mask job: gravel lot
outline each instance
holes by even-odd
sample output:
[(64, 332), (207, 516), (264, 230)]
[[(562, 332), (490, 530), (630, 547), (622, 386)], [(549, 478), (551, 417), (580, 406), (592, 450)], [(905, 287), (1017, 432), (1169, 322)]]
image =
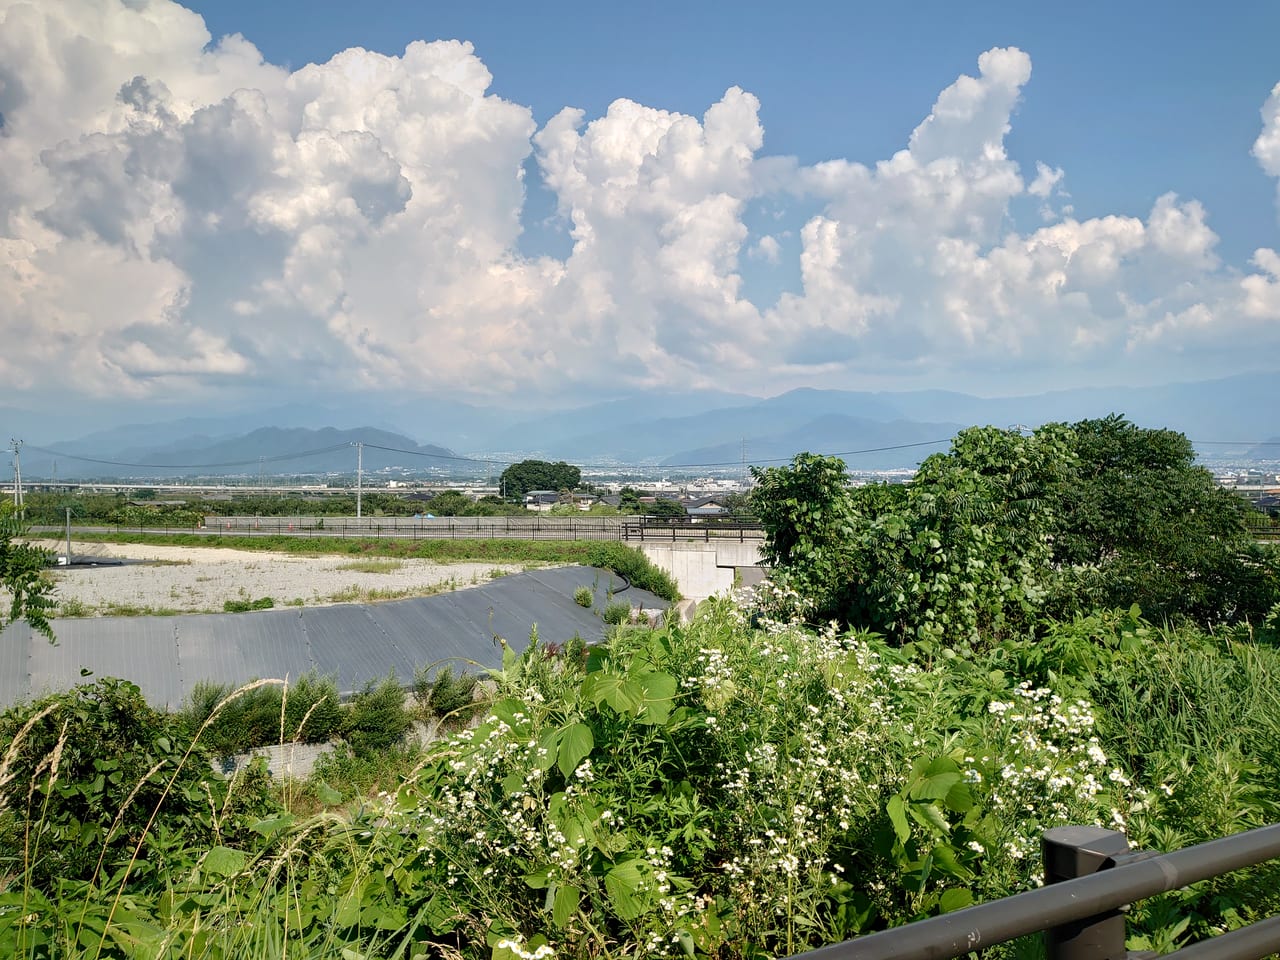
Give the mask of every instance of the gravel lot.
[[(56, 596), (62, 616), (93, 616), (150, 613), (222, 612), (224, 602), (271, 597), (275, 606), (359, 602), (425, 595), (477, 585), (504, 573), (519, 572), (523, 566), (482, 563), (441, 563), (419, 559), (385, 560), (331, 556), (309, 557), (219, 548), (109, 544), (72, 545), (75, 558), (91, 555), (141, 561), (117, 566), (83, 567), (55, 570)], [(42, 545), (59, 553), (65, 552), (65, 544), (49, 541)]]

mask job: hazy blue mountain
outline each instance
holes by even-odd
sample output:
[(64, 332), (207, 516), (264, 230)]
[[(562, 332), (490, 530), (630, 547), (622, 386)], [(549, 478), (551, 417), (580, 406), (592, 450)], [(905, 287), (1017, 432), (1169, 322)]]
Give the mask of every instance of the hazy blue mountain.
[(484, 449), (506, 451), (542, 451), (556, 459), (563, 457), (608, 457), (622, 459), (643, 459), (663, 455), (671, 446), (639, 439), (631, 433), (638, 430), (652, 434), (671, 420), (721, 409), (736, 409), (759, 401), (747, 395), (707, 391), (647, 394), (606, 401), (572, 409), (522, 417), (491, 437)]
[[(951, 437), (962, 427), (955, 423), (925, 423), (901, 420), (879, 421), (830, 413), (811, 420), (792, 430), (779, 434), (754, 435), (747, 439), (747, 455), (750, 463), (785, 462), (801, 451), (841, 455), (851, 469), (876, 470), (916, 467), (928, 454), (946, 450)], [(681, 451), (663, 461), (664, 466), (733, 464), (741, 459), (741, 442), (720, 444)], [(881, 448), (909, 445), (917, 445), (887, 450)]]
[(60, 457), (23, 448), (24, 474), (33, 479), (53, 476), (56, 458), (58, 478), (89, 477), (148, 477), (218, 475), (271, 476), (285, 474), (353, 473), (356, 468), (356, 441), (364, 442), (363, 467), (368, 473), (399, 466), (414, 471), (443, 467), (463, 468), (450, 449), (433, 445), (421, 445), (401, 434), (364, 427), (350, 430), (265, 427), (243, 435), (212, 437), (196, 435), (174, 441), (101, 450), (76, 455), (87, 459), (73, 459), (65, 450)]
[[(52, 476), (55, 458), (59, 477), (107, 476), (106, 466), (72, 461), (72, 456), (141, 463), (231, 463), (300, 452), (350, 440), (355, 429), (381, 430), (397, 439), (380, 445), (443, 455), (451, 450), (501, 455), (505, 460), (533, 456), (579, 462), (738, 462), (745, 438), (750, 459), (770, 459), (804, 450), (853, 449), (933, 438), (932, 427), (977, 424), (1037, 426), (1052, 420), (1071, 421), (1118, 412), (1144, 427), (1167, 427), (1188, 433), (1204, 456), (1275, 459), (1274, 448), (1257, 445), (1261, 438), (1280, 435), (1280, 374), (1247, 374), (1218, 380), (1147, 387), (1087, 388), (1016, 397), (982, 397), (938, 389), (901, 392), (799, 389), (766, 399), (715, 391), (652, 392), (614, 398), (571, 409), (541, 409), (533, 402), (483, 408), (449, 397), (359, 393), (325, 395), (324, 403), (290, 403), (165, 419), (117, 418), (117, 425), (91, 433), (74, 414), (0, 406), (0, 438), (24, 438), (23, 471), (32, 478)], [(308, 463), (280, 461), (281, 471), (351, 471), (355, 459), (341, 452)], [(227, 468), (228, 472), (257, 473), (252, 464)], [(391, 465), (375, 455), (372, 470)], [(405, 466), (427, 462), (410, 456)]]

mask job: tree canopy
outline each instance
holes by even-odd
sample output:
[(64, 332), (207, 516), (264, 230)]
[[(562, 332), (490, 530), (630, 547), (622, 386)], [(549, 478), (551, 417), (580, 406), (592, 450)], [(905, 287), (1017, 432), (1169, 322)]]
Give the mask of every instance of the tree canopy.
[(1194, 451), (1184, 435), (1171, 431), (1143, 429), (1115, 416), (1071, 424), (1048, 424), (1029, 435), (992, 427), (970, 428), (957, 435), (949, 452), (927, 458), (910, 484), (849, 487), (842, 460), (802, 453), (787, 467), (754, 471), (759, 484), (752, 498), (766, 532), (766, 557), (811, 617), (875, 630), (900, 641), (959, 642), (1033, 633), (1044, 616), (1070, 616), (1096, 609), (1137, 605), (1149, 618), (1194, 620), (1203, 624), (1262, 621), (1280, 598), (1280, 556), (1254, 543), (1243, 525), (1248, 506), (1214, 484), (1211, 474), (1194, 464)]
[(573, 490), (579, 486), (581, 479), (580, 469), (563, 461), (553, 463), (541, 460), (526, 460), (507, 466), (500, 478), (500, 485), (507, 497), (522, 498), (531, 490), (549, 490), (558, 491), (564, 489)]

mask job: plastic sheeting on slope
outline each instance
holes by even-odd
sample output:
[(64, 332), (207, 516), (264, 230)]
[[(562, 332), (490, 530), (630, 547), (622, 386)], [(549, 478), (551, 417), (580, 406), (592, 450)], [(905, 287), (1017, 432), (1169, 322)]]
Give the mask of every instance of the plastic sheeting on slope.
[[(516, 650), (524, 650), (535, 626), (542, 642), (564, 643), (577, 635), (588, 641), (601, 639), (605, 629), (599, 613), (611, 597), (648, 609), (665, 608), (667, 603), (648, 592), (631, 588), (609, 571), (567, 566), (507, 576), (481, 586), (435, 596), (380, 603), (280, 609), (248, 613), (129, 618), (60, 619), (54, 622), (56, 646), (21, 622), (0, 631), (0, 707), (72, 687), (92, 677), (115, 676), (134, 682), (155, 706), (177, 708), (200, 680), (237, 685), (256, 678), (295, 678), (311, 670), (334, 677), (344, 695), (392, 673), (407, 683), (416, 669), (450, 663), (457, 670), (501, 665), (500, 637)], [(574, 592), (581, 586), (592, 587), (596, 606), (588, 610), (575, 603)]]

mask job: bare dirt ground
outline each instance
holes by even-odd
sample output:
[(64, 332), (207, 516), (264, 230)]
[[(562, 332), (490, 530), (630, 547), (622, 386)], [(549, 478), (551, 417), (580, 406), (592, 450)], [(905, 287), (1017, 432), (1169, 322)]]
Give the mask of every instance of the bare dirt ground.
[[(220, 548), (72, 543), (75, 557), (91, 555), (141, 561), (117, 566), (75, 567), (53, 571), (60, 616), (86, 616), (222, 612), (227, 601), (252, 601), (269, 596), (275, 606), (309, 606), (341, 602), (360, 602), (427, 595), (476, 585), (524, 567), (486, 563), (443, 563), (414, 559), (358, 559), (337, 556), (309, 557)], [(62, 554), (66, 544), (48, 540), (41, 545)]]

